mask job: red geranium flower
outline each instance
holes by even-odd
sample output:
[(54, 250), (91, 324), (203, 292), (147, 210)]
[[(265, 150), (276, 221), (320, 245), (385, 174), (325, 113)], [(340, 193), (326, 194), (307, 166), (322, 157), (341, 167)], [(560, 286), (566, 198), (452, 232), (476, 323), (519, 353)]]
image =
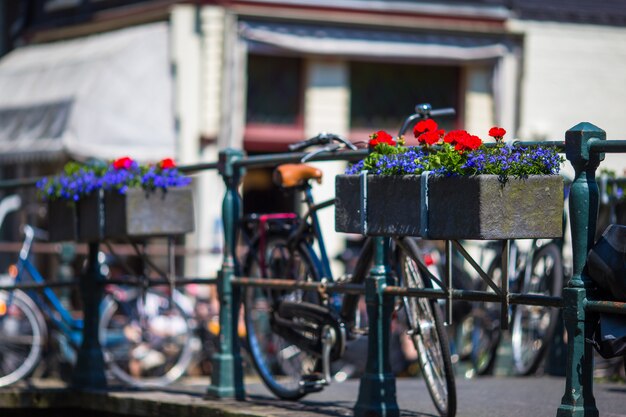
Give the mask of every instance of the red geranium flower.
[(169, 169), (177, 167), (175, 161), (171, 158), (165, 158), (159, 162), (158, 165), (161, 169)]
[(371, 134), (370, 137), (369, 146), (372, 147), (382, 143), (385, 143), (389, 145), (394, 146), (396, 145), (396, 143), (391, 135), (386, 132), (381, 130)]
[(478, 137), (470, 134), (464, 130), (455, 130), (449, 132), (444, 138), (444, 142), (449, 143), (454, 146), (457, 151), (470, 150), (476, 149), (482, 145), (482, 140)]
[(444, 136), (445, 132), (441, 129), (438, 130), (422, 132), (417, 138), (419, 143), (425, 144), (429, 146), (433, 145), (439, 142)]
[(444, 137), (444, 142), (452, 144), (455, 144), (464, 140), (466, 136), (470, 136), (468, 132), (464, 130), (455, 130), (448, 132)]
[(418, 122), (415, 126), (413, 130), (414, 135), (417, 139), (422, 133), (437, 131), (438, 127), (437, 123), (432, 119), (425, 119), (427, 120), (422, 120)]
[(492, 137), (497, 141), (501, 141), (506, 133), (506, 130), (500, 127), (495, 126), (490, 129), (488, 134)]
[(456, 143), (454, 148), (458, 151), (469, 150), (474, 150), (478, 148), (482, 145), (482, 140), (477, 136), (468, 134), (468, 135), (463, 137), (462, 141)]
[(113, 163), (113, 165), (114, 169), (118, 170), (123, 169), (129, 169), (134, 161), (131, 158), (127, 157), (123, 157), (116, 159)]

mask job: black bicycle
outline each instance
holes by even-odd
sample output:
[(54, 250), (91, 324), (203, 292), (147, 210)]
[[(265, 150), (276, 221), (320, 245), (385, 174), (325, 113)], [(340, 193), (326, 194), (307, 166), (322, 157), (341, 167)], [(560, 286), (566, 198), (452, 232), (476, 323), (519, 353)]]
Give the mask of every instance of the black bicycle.
[[(373, 238), (366, 238), (352, 274), (337, 280), (333, 278), (316, 211), (334, 205), (334, 200), (317, 203), (313, 199), (311, 182), (322, 180), (322, 172), (312, 166), (300, 163), (282, 165), (276, 168), (274, 178), (280, 186), (302, 192), (306, 213), (301, 216), (295, 213), (278, 213), (247, 216), (243, 221), (243, 231), (250, 245), (243, 263), (243, 275), (269, 281), (274, 278), (293, 280), (293, 285), (268, 288), (247, 285), (243, 294), (248, 351), (257, 372), (270, 390), (281, 399), (296, 400), (309, 393), (319, 391), (332, 382), (331, 363), (341, 359), (348, 343), (367, 334), (366, 315), (359, 294), (332, 295), (325, 292), (298, 288), (297, 284), (305, 282), (323, 283), (363, 284), (373, 265), (374, 243)], [(402, 296), (395, 300), (395, 314), (417, 351), (421, 371), (436, 408), (441, 416), (454, 416), (456, 412), (456, 389), (447, 336), (438, 302), (431, 299)], [(395, 237), (388, 240), (391, 271), (398, 285), (410, 288), (432, 288), (437, 285), (432, 280), (415, 239), (407, 237)], [(291, 146), (293, 152), (313, 146), (321, 146), (304, 157), (303, 162), (321, 152), (333, 152), (344, 148), (357, 149), (349, 141), (338, 135), (324, 133)], [(451, 110), (431, 110), (429, 105), (421, 105), (403, 124), (401, 134), (417, 120), (436, 115), (450, 114)]]

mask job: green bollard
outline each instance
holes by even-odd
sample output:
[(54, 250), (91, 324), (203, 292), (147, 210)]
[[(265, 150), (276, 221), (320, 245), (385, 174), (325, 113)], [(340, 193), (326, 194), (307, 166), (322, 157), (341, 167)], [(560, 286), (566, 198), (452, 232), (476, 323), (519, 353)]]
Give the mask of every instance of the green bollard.
[(104, 357), (99, 339), (99, 327), (100, 313), (99, 309), (103, 298), (103, 290), (104, 277), (101, 273), (98, 259), (99, 243), (89, 243), (88, 264), (87, 268), (80, 278), (80, 290), (83, 306), (84, 316), (82, 342), (77, 355), (77, 362), (72, 375), (72, 388), (77, 389), (102, 389), (107, 387)]
[(392, 285), (392, 275), (386, 262), (389, 249), (386, 238), (375, 237), (375, 264), (366, 280), (366, 301), (369, 324), (368, 347), (366, 370), (360, 382), (358, 398), (354, 408), (354, 417), (394, 417), (399, 416), (399, 409), (396, 399), (396, 384), (395, 377), (392, 372), (389, 357), (390, 325), (393, 308), (393, 297), (384, 296), (383, 291), (387, 285)]
[(586, 343), (585, 339), (591, 339), (595, 314), (585, 312), (585, 305), (587, 298), (587, 290), (593, 286), (591, 281), (583, 274), (588, 252), (594, 242), (599, 200), (598, 186), (595, 180), (595, 172), (605, 154), (590, 154), (589, 143), (593, 140), (606, 140), (606, 132), (589, 123), (580, 123), (566, 132), (566, 156), (575, 170), (575, 176), (571, 186), (569, 201), (571, 225), (573, 265), (572, 278), (563, 292), (564, 311), (563, 316), (568, 335), (566, 378), (566, 389), (557, 412), (557, 417), (576, 416), (590, 417), (599, 415), (593, 394), (593, 352), (591, 344)]
[(243, 151), (232, 149), (227, 149), (219, 153), (219, 171), (227, 187), (222, 206), (223, 226), (225, 241), (223, 263), (218, 275), (218, 293), (220, 304), (219, 320), (220, 324), (220, 334), (219, 353), (213, 356), (212, 367), (211, 384), (207, 391), (207, 396), (215, 398), (235, 398), (239, 400), (245, 399), (245, 392), (243, 382), (243, 372), (239, 341), (237, 333), (240, 304), (240, 291), (238, 287), (233, 287), (231, 279), (235, 277), (237, 272), (236, 253), (236, 245), (237, 227), (240, 216), (241, 204), (238, 188), (239, 183), (243, 174), (242, 169), (236, 167), (232, 164), (243, 157)]

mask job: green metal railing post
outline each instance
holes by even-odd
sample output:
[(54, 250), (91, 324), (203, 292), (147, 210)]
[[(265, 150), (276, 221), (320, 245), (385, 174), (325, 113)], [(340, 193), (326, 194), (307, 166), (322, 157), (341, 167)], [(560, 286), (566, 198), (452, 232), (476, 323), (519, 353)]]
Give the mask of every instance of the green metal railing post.
[(594, 242), (599, 200), (599, 192), (595, 177), (595, 172), (605, 155), (590, 153), (590, 143), (595, 140), (606, 140), (606, 132), (589, 123), (580, 123), (566, 132), (566, 155), (575, 170), (575, 175), (570, 191), (569, 203), (572, 241), (573, 273), (571, 280), (563, 291), (563, 300), (564, 304), (563, 315), (568, 337), (566, 377), (566, 389), (557, 413), (557, 417), (574, 416), (599, 416), (593, 393), (593, 355), (592, 346), (584, 340), (592, 338), (594, 313), (585, 313), (585, 305), (587, 298), (587, 289), (592, 287), (592, 282), (585, 276), (584, 271), (587, 255)]
[(105, 278), (101, 273), (98, 259), (99, 243), (89, 243), (88, 263), (85, 272), (81, 274), (79, 288), (82, 300), (84, 317), (83, 324), (82, 342), (77, 355), (77, 362), (72, 375), (72, 386), (77, 389), (99, 389), (106, 388), (105, 364), (102, 350), (99, 340), (99, 329), (100, 313), (99, 308), (103, 298), (103, 282)]
[(224, 235), (224, 250), (222, 267), (218, 274), (218, 293), (220, 304), (219, 318), (220, 326), (220, 332), (219, 353), (213, 356), (211, 384), (206, 395), (217, 398), (235, 398), (242, 401), (245, 397), (240, 347), (237, 333), (240, 305), (240, 288), (232, 285), (232, 280), (236, 274), (236, 247), (237, 225), (240, 217), (241, 204), (238, 187), (243, 174), (242, 169), (235, 166), (234, 162), (243, 158), (243, 151), (233, 149), (227, 149), (219, 153), (219, 172), (225, 182), (226, 190), (223, 201), (222, 212)]
[(368, 342), (368, 353), (365, 373), (361, 379), (359, 389), (359, 395), (354, 410), (354, 417), (394, 417), (399, 416), (399, 409), (396, 399), (396, 381), (391, 369), (389, 355), (390, 325), (393, 308), (393, 297), (386, 296), (382, 293), (387, 285), (393, 285), (391, 272), (387, 263), (389, 247), (386, 238), (376, 237), (375, 242), (375, 264), (366, 280), (365, 293), (369, 325)]

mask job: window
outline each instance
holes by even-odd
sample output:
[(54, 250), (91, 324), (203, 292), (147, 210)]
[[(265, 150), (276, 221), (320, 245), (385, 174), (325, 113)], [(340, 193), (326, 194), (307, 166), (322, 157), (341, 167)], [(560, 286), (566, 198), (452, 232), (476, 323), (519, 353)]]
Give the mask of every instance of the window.
[[(459, 111), (459, 90), (460, 68), (451, 66), (434, 66), (380, 63), (370, 63), (354, 62), (350, 64), (351, 110), (350, 122), (352, 131), (369, 131), (386, 129), (392, 134), (396, 134), (404, 119), (413, 112), (416, 104), (423, 103), (430, 103), (434, 108), (453, 107)], [(455, 118), (443, 118), (437, 122), (445, 129), (455, 128)]]
[(300, 120), (301, 96), (301, 60), (296, 58), (250, 55), (248, 59), (248, 78), (246, 119), (247, 123), (253, 123), (287, 125), (297, 124)]

